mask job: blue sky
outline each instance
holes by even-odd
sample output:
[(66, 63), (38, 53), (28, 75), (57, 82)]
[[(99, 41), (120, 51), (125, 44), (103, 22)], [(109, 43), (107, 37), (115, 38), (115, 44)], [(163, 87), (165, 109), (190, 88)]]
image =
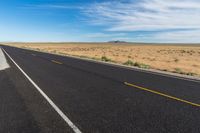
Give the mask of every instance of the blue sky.
[(56, 41), (61, 42), (65, 41), (72, 42), (96, 42), (116, 40), (135, 42), (159, 42), (200, 43), (200, 0), (75, 0), (3, 0), (0, 5), (0, 41), (35, 41), (33, 42), (49, 41), (53, 42)]

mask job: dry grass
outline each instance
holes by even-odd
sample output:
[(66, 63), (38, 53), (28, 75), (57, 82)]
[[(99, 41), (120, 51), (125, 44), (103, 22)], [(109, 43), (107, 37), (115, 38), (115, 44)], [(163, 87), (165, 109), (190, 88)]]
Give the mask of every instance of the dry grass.
[(84, 57), (101, 60), (103, 58), (108, 61), (111, 61), (122, 64), (134, 65), (145, 66), (155, 69), (179, 73), (190, 75), (200, 75), (200, 46), (190, 45), (169, 45), (165, 44), (161, 45), (152, 45), (122, 44), (94, 43), (92, 44), (82, 43), (29, 43), (12, 43), (12, 45), (25, 48), (29, 48), (42, 51), (66, 55), (71, 55), (75, 56)]

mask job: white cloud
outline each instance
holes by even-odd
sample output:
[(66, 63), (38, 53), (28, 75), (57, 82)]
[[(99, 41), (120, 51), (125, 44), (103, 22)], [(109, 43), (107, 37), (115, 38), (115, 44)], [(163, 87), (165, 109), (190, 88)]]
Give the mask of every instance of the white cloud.
[(115, 34), (111, 33), (102, 33), (98, 32), (100, 33), (92, 33), (85, 35), (87, 38), (104, 38), (117, 37), (125, 36), (127, 34), (123, 33), (113, 33)]
[(153, 35), (152, 37), (159, 42), (164, 42), (162, 41), (169, 42), (173, 42), (188, 43), (199, 43), (200, 41), (200, 30), (190, 30), (188, 31), (180, 31), (166, 32), (154, 34)]
[(112, 23), (112, 26), (107, 30), (112, 31), (125, 31), (148, 30), (154, 30), (177, 29), (187, 29), (196, 28), (200, 29), (200, 1), (192, 0), (143, 0), (143, 1), (136, 3), (132, 1), (128, 3), (114, 2), (110, 2), (95, 4), (91, 6), (87, 12), (91, 16), (95, 18), (92, 22), (99, 24), (103, 24)]
[[(107, 28), (104, 30), (109, 31), (131, 32), (138, 31), (150, 31), (152, 32), (152, 37), (155, 37), (155, 39), (167, 37), (168, 40), (175, 40), (179, 41), (182, 37), (185, 41), (187, 39), (191, 41), (195, 40), (200, 42), (200, 34), (195, 34), (200, 32), (200, 0), (140, 0), (142, 1), (129, 0), (128, 2), (114, 1), (105, 2), (97, 3), (90, 5), (85, 12), (89, 16), (91, 24), (100, 25), (105, 25)], [(177, 34), (173, 30), (176, 30), (178, 34)], [(160, 33), (156, 33), (159, 31), (163, 31)], [(153, 33), (154, 31), (158, 31), (155, 33)]]
[[(89, 17), (86, 19), (79, 15), (80, 23), (87, 21), (92, 25), (103, 25), (103, 33), (98, 33), (94, 33), (83, 35), (85, 37), (93, 39), (97, 38), (101, 39), (105, 38), (110, 39), (126, 40), (133, 41), (170, 42), (200, 42), (200, 0), (109, 0), (107, 1), (81, 5), (79, 4), (74, 5), (64, 4), (53, 4), (29, 5), (25, 6), (28, 8), (41, 9), (55, 9), (66, 10), (75, 9), (79, 10), (83, 13)], [(132, 34), (130, 33), (138, 31), (141, 33), (136, 33)], [(148, 31), (148, 34), (143, 33), (143, 31)]]

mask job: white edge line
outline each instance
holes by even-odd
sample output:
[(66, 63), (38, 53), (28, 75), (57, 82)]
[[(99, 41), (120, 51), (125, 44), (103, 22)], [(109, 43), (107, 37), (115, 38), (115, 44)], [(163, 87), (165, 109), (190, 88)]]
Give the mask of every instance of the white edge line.
[[(49, 54), (58, 56), (71, 58), (76, 59), (77, 59), (90, 62), (102, 64), (104, 65), (116, 67), (129, 70), (145, 73), (150, 74), (161, 76), (167, 77), (170, 78), (178, 79), (192, 82), (200, 83), (200, 79), (199, 77), (195, 77), (186, 75), (178, 74), (179, 73), (166, 72), (161, 70), (153, 69), (145, 69), (132, 66), (127, 66), (120, 64), (115, 63), (107, 62), (100, 61), (87, 58), (83, 58), (76, 56), (68, 55), (64, 55), (52, 53), (47, 52), (43, 51), (38, 51), (34, 49), (27, 48), (23, 48), (11, 46), (7, 45), (7, 46), (20, 49), (26, 50), (33, 51), (41, 53)], [(6, 46), (5, 44), (4, 46)]]
[[(198, 77), (193, 77), (186, 75), (179, 74), (177, 73), (167, 72), (155, 69), (146, 69), (140, 68), (133, 66), (128, 66), (120, 64), (110, 62), (106, 62), (98, 60), (95, 60), (87, 58), (82, 58), (77, 56), (65, 55), (51, 53), (40, 51), (38, 51), (34, 50), (37, 52), (49, 54), (65, 57), (81, 60), (90, 62), (95, 63), (97, 63), (109, 66), (118, 67), (118, 68), (130, 70), (139, 72), (151, 74), (156, 75), (163, 76), (165, 77), (178, 79), (194, 82), (200, 83), (198, 82), (200, 82), (200, 78)], [(24, 49), (27, 50), (31, 50), (29, 49)]]
[(64, 114), (52, 100), (46, 95), (34, 81), (23, 71), (20, 67), (10, 56), (2, 47), (3, 50), (10, 59), (17, 67), (24, 75), (33, 85), (40, 93), (48, 102), (54, 109), (62, 118), (73, 130), (75, 133), (83, 133), (77, 128), (79, 127), (76, 127), (70, 119)]

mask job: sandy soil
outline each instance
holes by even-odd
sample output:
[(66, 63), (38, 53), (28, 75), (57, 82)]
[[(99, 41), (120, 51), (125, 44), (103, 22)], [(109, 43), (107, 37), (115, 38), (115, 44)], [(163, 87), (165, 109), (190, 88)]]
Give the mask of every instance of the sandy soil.
[(133, 62), (136, 62), (148, 65), (152, 68), (155, 69), (167, 71), (192, 75), (200, 75), (200, 45), (194, 46), (196, 45), (169, 45), (165, 44), (161, 45), (157, 45), (129, 44), (120, 44), (96, 43), (92, 44), (80, 43), (55, 43), (57, 44), (51, 43), (37, 43), (39, 44), (33, 43), (13, 43), (9, 45), (14, 45), (20, 47), (27, 48), (54, 53), (66, 55), (71, 55), (90, 58), (97, 59), (101, 59), (103, 55), (114, 62), (122, 64), (129, 60)]

